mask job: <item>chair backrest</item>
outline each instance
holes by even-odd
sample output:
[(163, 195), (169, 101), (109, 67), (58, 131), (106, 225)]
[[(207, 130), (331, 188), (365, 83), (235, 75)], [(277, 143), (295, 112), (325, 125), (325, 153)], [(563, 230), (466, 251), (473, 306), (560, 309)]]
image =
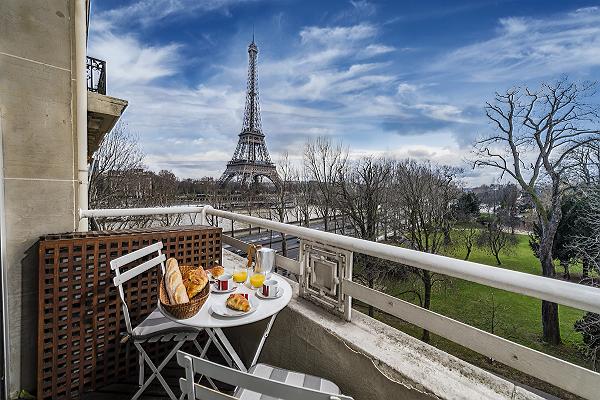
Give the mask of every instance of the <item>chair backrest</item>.
[[(164, 243), (158, 242), (115, 259), (110, 262), (111, 269), (116, 273), (113, 279), (114, 286), (118, 287), (119, 293), (123, 307), (123, 311), (128, 333), (132, 334), (132, 327), (127, 303), (124, 295), (123, 284), (133, 278), (145, 272), (154, 267), (160, 265), (163, 276), (166, 269), (164, 263), (167, 257), (161, 251)], [(120, 269), (125, 266), (133, 263), (153, 253), (156, 252), (157, 256), (140, 264), (133, 267), (122, 273)]]
[(235, 398), (229, 395), (195, 383), (195, 374), (200, 374), (229, 384), (273, 397), (288, 400), (354, 400), (350, 397), (338, 394), (327, 393), (312, 389), (297, 386), (254, 375), (224, 366), (178, 350), (177, 357), (179, 365), (185, 368), (185, 378), (180, 378), (180, 388), (186, 395), (188, 400), (230, 400)]

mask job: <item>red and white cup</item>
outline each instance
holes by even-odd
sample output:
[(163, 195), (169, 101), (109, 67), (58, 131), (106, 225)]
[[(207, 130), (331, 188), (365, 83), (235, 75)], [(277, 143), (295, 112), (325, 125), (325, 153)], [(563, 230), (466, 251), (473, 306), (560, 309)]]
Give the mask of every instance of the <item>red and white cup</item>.
[(276, 297), (278, 292), (278, 282), (275, 280), (266, 280), (263, 284), (261, 288), (261, 292), (264, 297)]
[(217, 278), (217, 287), (219, 291), (223, 291), (230, 290), (233, 286), (233, 282), (232, 275), (228, 274), (224, 274)]

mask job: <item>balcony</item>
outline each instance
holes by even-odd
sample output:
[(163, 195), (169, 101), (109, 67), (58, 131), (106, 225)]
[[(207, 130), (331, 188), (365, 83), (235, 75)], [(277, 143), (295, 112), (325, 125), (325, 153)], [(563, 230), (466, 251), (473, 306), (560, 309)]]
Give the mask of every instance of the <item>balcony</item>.
[(107, 72), (106, 61), (87, 56), (87, 63), (88, 117), (87, 125), (88, 127), (88, 160), (97, 149), (105, 134), (111, 130), (121, 116), (128, 104), (127, 101), (106, 95), (107, 91)]
[(95, 92), (106, 96), (106, 61), (87, 56), (86, 58), (87, 74), (87, 90), (91, 92)]
[[(351, 306), (354, 300), (412, 324), (577, 396), (589, 399), (597, 398), (597, 388), (600, 383), (600, 374), (518, 344), (362, 285), (352, 279), (352, 255), (359, 253), (423, 269), (596, 313), (600, 312), (600, 289), (450, 258), (291, 225), (221, 210), (207, 206), (113, 210), (82, 210), (82, 218), (116, 218), (145, 215), (186, 214), (197, 216), (204, 226), (217, 217), (295, 236), (301, 241), (299, 261), (276, 255), (276, 265), (284, 276), (289, 277), (295, 292), (291, 302), (279, 315), (267, 340), (260, 361), (324, 377), (337, 383), (344, 393), (359, 399), (424, 399), (428, 398), (509, 399), (540, 399), (535, 389), (500, 377), (459, 359), (360, 312)], [(247, 344), (259, 341), (262, 321), (251, 325), (233, 329), (226, 334), (244, 361), (251, 359), (253, 351)], [(244, 261), (231, 251), (247, 249), (247, 244), (238, 238), (223, 236), (222, 240), (229, 250), (223, 250), (222, 261), (226, 267)], [(107, 395), (123, 389), (122, 385), (108, 385), (95, 395)], [(181, 371), (174, 367), (171, 372), (175, 380)]]

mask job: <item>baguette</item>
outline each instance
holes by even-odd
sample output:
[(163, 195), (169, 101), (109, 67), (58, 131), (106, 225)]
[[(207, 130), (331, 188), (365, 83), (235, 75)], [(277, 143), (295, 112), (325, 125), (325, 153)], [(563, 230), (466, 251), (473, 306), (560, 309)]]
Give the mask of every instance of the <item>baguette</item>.
[(181, 273), (179, 269), (178, 263), (175, 258), (168, 258), (166, 265), (166, 271), (164, 279), (165, 281), (165, 285), (169, 299), (172, 304), (181, 304), (189, 302), (189, 298), (183, 282)]

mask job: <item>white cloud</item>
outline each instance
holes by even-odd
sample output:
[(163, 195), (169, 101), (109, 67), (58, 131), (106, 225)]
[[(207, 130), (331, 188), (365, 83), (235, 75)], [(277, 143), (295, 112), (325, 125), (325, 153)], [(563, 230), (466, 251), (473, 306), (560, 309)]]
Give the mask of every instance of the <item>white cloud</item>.
[(435, 119), (444, 121), (465, 123), (470, 122), (462, 116), (462, 110), (456, 106), (448, 104), (418, 104), (414, 107), (420, 110), (423, 110), (425, 114)]
[(367, 57), (378, 56), (376, 55), (386, 54), (395, 51), (395, 48), (393, 47), (380, 44), (371, 44), (366, 47), (362, 53), (363, 56)]
[(365, 0), (351, 0), (350, 3), (356, 12), (362, 17), (370, 16), (375, 14), (376, 12), (376, 6), (372, 3)]
[(500, 27), (498, 35), (491, 39), (462, 47), (452, 51), (433, 64), (429, 71), (466, 76), (466, 80), (480, 82), (505, 81), (511, 79), (519, 81), (555, 75), (600, 66), (600, 8), (590, 7), (576, 12), (552, 16), (544, 19), (524, 18), (504, 18), (499, 21)]
[(320, 27), (313, 26), (302, 29), (300, 35), (302, 42), (306, 44), (317, 43), (329, 45), (342, 43), (346, 41), (355, 41), (370, 38), (376, 35), (377, 30), (373, 25), (367, 24), (359, 24), (352, 26)]
[(401, 83), (397, 85), (397, 93), (401, 95), (407, 94), (408, 93), (412, 93), (416, 92), (419, 87), (417, 85), (404, 82)]
[(100, 21), (123, 22), (129, 25), (136, 23), (145, 26), (152, 24), (170, 17), (190, 15), (197, 15), (209, 12), (217, 12), (229, 13), (229, 8), (239, 3), (245, 3), (257, 0), (148, 0), (137, 0), (132, 3), (108, 10), (99, 13), (94, 19)]
[(501, 28), (501, 30), (504, 34), (509, 35), (522, 34), (526, 32), (528, 28), (528, 23), (525, 18), (515, 17), (509, 17), (507, 18), (501, 18), (499, 21)]
[(159, 78), (170, 76), (176, 73), (181, 60), (178, 54), (181, 45), (175, 43), (161, 46), (143, 45), (136, 37), (126, 34), (114, 34), (109, 31), (91, 35), (89, 46), (89, 55), (97, 55), (108, 62), (110, 73), (110, 81), (112, 85), (123, 86), (133, 84), (146, 83)]

